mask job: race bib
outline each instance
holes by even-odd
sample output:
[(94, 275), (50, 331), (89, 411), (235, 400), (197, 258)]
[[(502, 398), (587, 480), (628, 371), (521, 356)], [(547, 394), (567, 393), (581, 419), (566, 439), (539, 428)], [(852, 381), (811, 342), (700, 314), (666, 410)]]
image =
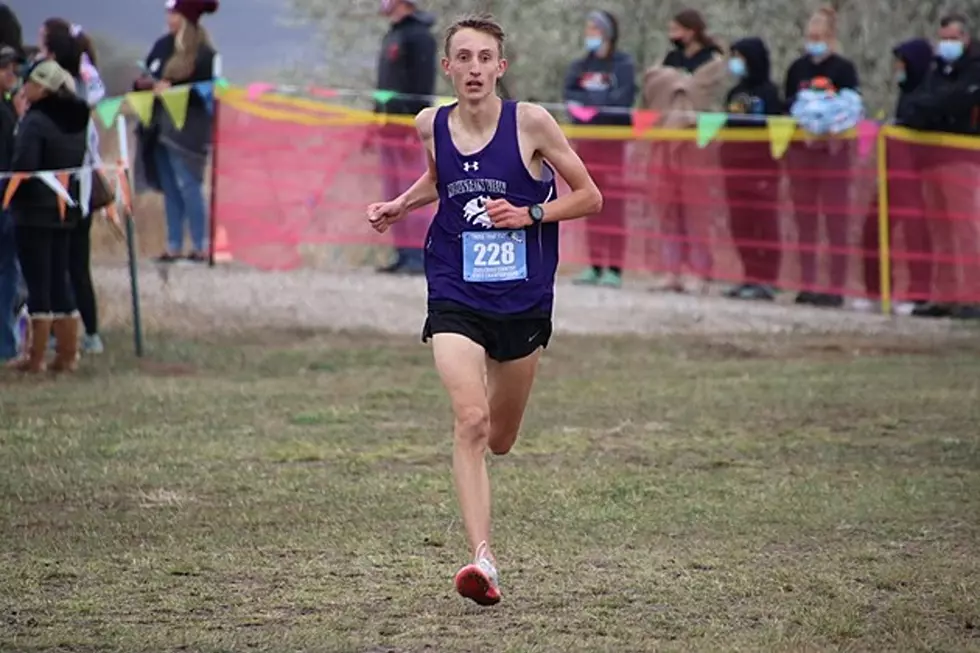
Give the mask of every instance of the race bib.
[(463, 259), (463, 277), (466, 282), (481, 283), (525, 280), (528, 276), (525, 233), (521, 230), (489, 230), (487, 231), (467, 231), (462, 233)]

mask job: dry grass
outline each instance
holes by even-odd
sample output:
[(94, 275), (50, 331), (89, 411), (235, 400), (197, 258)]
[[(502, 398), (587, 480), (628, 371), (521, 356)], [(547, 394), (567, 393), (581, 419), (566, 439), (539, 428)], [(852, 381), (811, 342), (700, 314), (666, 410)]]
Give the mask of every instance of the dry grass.
[(523, 435), (513, 455), (492, 463), (505, 600), (496, 610), (476, 609), (453, 596), (450, 577), (465, 558), (449, 474), (449, 411), (424, 347), (405, 337), (280, 331), (204, 341), (169, 338), (151, 341), (152, 364), (138, 364), (125, 352), (122, 334), (108, 334), (116, 346), (73, 379), (38, 383), (0, 379), (0, 565), (0, 649), (22, 651), (604, 651), (976, 650), (979, 645), (980, 465), (980, 353), (974, 343), (924, 345), (918, 340), (851, 337), (683, 338), (660, 339), (560, 337), (547, 354)]

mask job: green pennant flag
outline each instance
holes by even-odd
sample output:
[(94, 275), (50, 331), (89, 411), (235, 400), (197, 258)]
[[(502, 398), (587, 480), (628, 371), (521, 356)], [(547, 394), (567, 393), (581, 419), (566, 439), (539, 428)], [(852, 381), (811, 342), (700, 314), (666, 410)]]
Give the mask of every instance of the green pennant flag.
[(96, 113), (103, 125), (107, 128), (111, 128), (120, 111), (125, 100), (124, 96), (110, 97), (103, 100), (96, 105)]
[(699, 113), (697, 120), (697, 144), (699, 148), (704, 148), (711, 142), (726, 123), (727, 121), (727, 114), (721, 113)]
[(149, 124), (152, 118), (155, 96), (152, 91), (138, 91), (129, 93), (125, 96), (126, 100), (130, 106), (137, 114), (142, 124), (146, 125)]
[(372, 95), (373, 99), (382, 105), (386, 104), (398, 94), (394, 91), (386, 90), (375, 90)]
[(170, 115), (177, 129), (183, 129), (186, 121), (190, 92), (190, 86), (178, 86), (167, 90), (160, 95), (161, 102)]
[(225, 89), (229, 87), (229, 83), (227, 79), (222, 77), (217, 79), (214, 83), (218, 88)]

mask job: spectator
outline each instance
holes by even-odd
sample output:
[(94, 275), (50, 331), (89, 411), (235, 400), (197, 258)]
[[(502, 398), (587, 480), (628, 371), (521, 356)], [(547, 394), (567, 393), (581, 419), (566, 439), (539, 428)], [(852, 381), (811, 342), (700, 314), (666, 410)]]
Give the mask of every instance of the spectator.
[[(587, 123), (594, 125), (631, 125), (630, 109), (636, 98), (635, 65), (631, 55), (618, 50), (619, 27), (617, 19), (609, 12), (596, 10), (588, 14), (585, 31), (586, 56), (573, 62), (566, 75), (564, 95), (565, 102), (590, 107), (620, 107), (621, 111), (602, 110)], [(591, 266), (577, 279), (577, 283), (621, 287), (623, 262), (625, 257), (626, 205), (623, 186), (626, 140), (598, 140), (578, 139), (576, 149), (605, 195), (602, 213), (591, 217), (586, 226)], [(573, 117), (573, 121), (580, 124), (584, 122)]]
[[(96, 55), (93, 44), (80, 26), (71, 24), (60, 18), (47, 19), (41, 29), (40, 40), (43, 53), (56, 61), (73, 76), (78, 94), (92, 109), (105, 97), (105, 88), (96, 68)], [(81, 345), (82, 353), (97, 354), (103, 352), (103, 344), (98, 331), (97, 302), (90, 268), (92, 217), (90, 213), (83, 215), (79, 225), (71, 231), (69, 238), (69, 276), (72, 289), (85, 330)], [(87, 135), (88, 143), (84, 166), (99, 167), (102, 163), (99, 148), (99, 133), (94, 121), (90, 119)]]
[[(773, 158), (767, 141), (722, 143), (719, 152), (724, 171), (729, 210), (730, 230), (742, 263), (745, 282), (729, 290), (726, 295), (733, 298), (773, 301), (781, 260), (779, 210), (780, 167), (778, 162)], [(726, 112), (733, 115), (725, 126), (731, 128), (765, 128), (765, 115), (780, 115), (785, 111), (778, 88), (772, 81), (769, 50), (761, 38), (751, 37), (735, 42), (731, 47), (729, 69), (737, 81), (726, 97)]]
[[(793, 143), (787, 157), (791, 172), (789, 179), (792, 201), (797, 222), (802, 290), (796, 297), (796, 303), (840, 308), (843, 304), (842, 293), (847, 280), (849, 226), (848, 211), (852, 154), (850, 144), (839, 139), (831, 138)], [(791, 64), (786, 75), (785, 92), (786, 103), (803, 128), (818, 136), (842, 132), (854, 126), (861, 117), (854, 112), (861, 109), (858, 77), (854, 64), (838, 53), (836, 13), (832, 8), (822, 8), (812, 15), (806, 27), (806, 52)], [(821, 216), (830, 247), (830, 293), (819, 287), (818, 270), (818, 253), (820, 246)]]
[(23, 44), (23, 36), (21, 23), (14, 12), (6, 3), (0, 2), (0, 45), (4, 45), (13, 49), (19, 58), (23, 58), (25, 55)]
[[(899, 107), (898, 122), (910, 128), (968, 135), (980, 135), (980, 46), (972, 40), (966, 17), (951, 14), (941, 19), (935, 63), (923, 82)], [(926, 178), (925, 187), (928, 206), (934, 209), (928, 223), (935, 252), (938, 256), (977, 259), (980, 249), (975, 192), (979, 174), (974, 156), (970, 152), (952, 147), (946, 147), (929, 155), (930, 174)], [(980, 297), (980, 269), (977, 265), (946, 263), (936, 269), (936, 295)], [(936, 301), (917, 308), (912, 314), (924, 317), (980, 317), (980, 308), (957, 299), (953, 301)]]
[[(431, 31), (435, 17), (418, 9), (416, 0), (381, 0), (381, 13), (389, 19), (391, 25), (382, 42), (378, 66), (377, 89), (395, 92), (404, 97), (396, 97), (385, 103), (378, 103), (375, 108), (376, 113), (394, 116), (414, 116), (430, 104), (435, 90), (437, 46)], [(393, 199), (406, 190), (426, 168), (426, 154), (419, 148), (412, 122), (398, 119), (392, 124), (385, 123), (380, 132), (380, 154), (385, 198)], [(396, 249), (395, 261), (379, 270), (386, 273), (423, 274), (423, 243), (428, 225), (428, 216), (419, 212), (413, 212), (391, 227)]]
[[(18, 259), (14, 220), (8, 211), (0, 209), (0, 364), (17, 359), (18, 351), (15, 313), (21, 273)], [(8, 172), (11, 166), (14, 146), (14, 136), (18, 118), (11, 96), (19, 83), (17, 70), (21, 64), (18, 44), (10, 45), (0, 43), (0, 173)], [(0, 198), (4, 193), (7, 181), (0, 178)], [(0, 14), (0, 23), (6, 19)], [(6, 25), (2, 32), (8, 33)]]
[[(902, 260), (907, 260), (909, 284), (908, 296), (914, 301), (895, 304), (894, 313), (907, 315), (927, 304), (926, 300), (930, 295), (932, 282), (931, 239), (926, 219), (920, 161), (915, 145), (900, 144), (888, 150), (889, 182), (887, 186), (891, 228), (890, 233), (903, 232), (906, 252), (892, 252), (892, 271)], [(922, 39), (914, 39), (901, 43), (893, 50), (895, 82), (900, 88), (895, 115), (903, 113), (903, 107), (924, 80), (932, 64), (933, 48), (929, 41)], [(878, 193), (866, 217), (863, 231), (864, 277), (867, 294), (874, 299), (880, 297), (879, 214)], [(873, 310), (875, 306), (873, 302), (857, 300), (853, 305), (860, 310)]]
[[(151, 125), (138, 127), (138, 145), (141, 151), (135, 166), (146, 185), (163, 193), (167, 225), (167, 250), (156, 259), (162, 263), (173, 263), (183, 259), (184, 225), (188, 223), (193, 249), (186, 259), (191, 262), (203, 263), (208, 261), (207, 216), (203, 192), (204, 177), (212, 136), (212, 119), (206, 102), (198, 93), (190, 92), (184, 127), (178, 128), (160, 101), (155, 102)], [(209, 34), (200, 23), (201, 16), (218, 11), (218, 0), (167, 0), (167, 34), (155, 42), (145, 61), (146, 72), (133, 84), (137, 90), (153, 90), (160, 93), (174, 86), (214, 80), (217, 55)]]
[[(711, 252), (712, 228), (715, 216), (710, 209), (704, 208), (704, 197), (712, 195), (712, 183), (706, 174), (715, 164), (713, 150), (702, 149), (692, 142), (659, 144), (654, 153), (651, 175), (659, 179), (656, 202), (662, 207), (662, 229), (664, 266), (668, 274), (666, 283), (658, 289), (679, 292), (688, 290), (681, 276), (688, 267), (694, 273), (698, 290), (705, 291), (712, 274), (713, 260)], [(645, 108), (660, 112), (664, 117), (660, 126), (673, 129), (690, 128), (696, 126), (696, 113), (711, 110), (720, 98), (727, 71), (725, 60), (719, 45), (707, 35), (705, 21), (698, 11), (687, 9), (675, 15), (669, 26), (669, 35), (674, 48), (665, 58), (662, 64), (647, 71), (643, 83), (643, 101)]]
[[(77, 365), (78, 341), (78, 319), (68, 279), (69, 230), (75, 227), (80, 217), (80, 209), (67, 205), (41, 179), (31, 178), (21, 182), (12, 199), (11, 210), (16, 222), (18, 252), (28, 289), (28, 308), (31, 319), (30, 348), (16, 368), (27, 372), (43, 371), (49, 334), (53, 331), (57, 339), (57, 350), (51, 369), (57, 371), (72, 371)], [(28, 106), (17, 131), (11, 169), (26, 172), (73, 169), (83, 165), (87, 142), (87, 130), (90, 114), (88, 106), (77, 95), (72, 76), (53, 60), (39, 60), (27, 72), (22, 92)], [(68, 190), (73, 197), (78, 197), (78, 180), (74, 176)]]

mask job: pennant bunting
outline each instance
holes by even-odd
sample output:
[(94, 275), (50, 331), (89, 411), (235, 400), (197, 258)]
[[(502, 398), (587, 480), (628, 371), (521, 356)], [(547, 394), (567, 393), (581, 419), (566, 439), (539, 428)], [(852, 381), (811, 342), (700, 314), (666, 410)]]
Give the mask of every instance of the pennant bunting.
[(180, 86), (169, 89), (160, 95), (161, 102), (171, 117), (177, 129), (183, 129), (186, 122), (188, 106), (190, 94), (190, 88), (186, 86)]
[(372, 96), (374, 100), (383, 106), (387, 104), (390, 100), (394, 98), (397, 94), (396, 92), (388, 90), (377, 90), (373, 92)]
[(264, 83), (253, 83), (246, 88), (247, 100), (254, 101), (263, 95), (271, 91), (275, 88), (272, 84)]
[(118, 97), (110, 97), (103, 100), (96, 105), (96, 113), (103, 125), (107, 128), (111, 128), (122, 107), (125, 99), (122, 95)]
[(125, 97), (128, 104), (137, 114), (141, 122), (145, 125), (149, 124), (152, 118), (155, 97), (153, 91), (140, 91), (128, 93)]
[(778, 160), (784, 156), (791, 142), (796, 130), (796, 122), (793, 118), (784, 116), (771, 116), (767, 118), (767, 128), (770, 141), (770, 148), (773, 159)]
[(576, 104), (569, 104), (567, 107), (567, 111), (570, 116), (575, 119), (586, 123), (591, 122), (599, 112), (599, 110), (593, 107), (589, 107)]
[(214, 82), (207, 81), (205, 82), (199, 82), (194, 84), (194, 89), (204, 102), (209, 113), (213, 113), (214, 101)]
[(24, 173), (14, 173), (10, 178), (4, 193), (2, 208), (5, 209), (9, 208), (12, 198), (22, 181), (28, 179), (31, 175)]
[(435, 99), (434, 106), (446, 106), (451, 105), (457, 102), (456, 98), (452, 97), (444, 96), (440, 96)]
[(704, 148), (714, 139), (727, 122), (728, 118), (727, 114), (721, 113), (699, 113), (697, 119), (697, 143), (699, 148)]
[(869, 120), (863, 120), (857, 124), (856, 128), (858, 144), (858, 151), (859, 155), (862, 159), (867, 157), (874, 149), (879, 129), (879, 125), (875, 121)]
[(94, 172), (91, 168), (86, 168), (78, 172), (79, 182), (79, 203), (83, 216), (89, 215), (90, 211), (91, 198)]
[(632, 122), (634, 135), (639, 136), (655, 125), (659, 121), (660, 115), (657, 111), (638, 109), (633, 111), (632, 116)]
[(221, 89), (226, 89), (230, 87), (229, 81), (222, 77), (218, 77), (213, 83), (216, 88)]

